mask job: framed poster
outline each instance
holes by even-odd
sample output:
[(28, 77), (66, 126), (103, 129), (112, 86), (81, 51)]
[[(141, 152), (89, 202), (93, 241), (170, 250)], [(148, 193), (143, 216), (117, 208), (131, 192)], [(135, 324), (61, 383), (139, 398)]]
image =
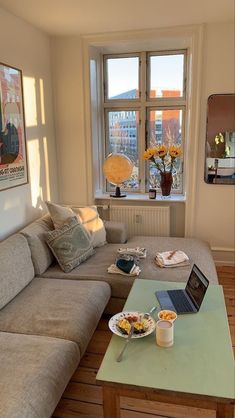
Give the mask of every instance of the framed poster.
[(21, 70), (14, 68), (0, 62), (0, 191), (9, 188), (22, 185), (28, 182), (27, 159), (26, 150), (25, 127), (24, 114), (23, 97), (22, 74)]

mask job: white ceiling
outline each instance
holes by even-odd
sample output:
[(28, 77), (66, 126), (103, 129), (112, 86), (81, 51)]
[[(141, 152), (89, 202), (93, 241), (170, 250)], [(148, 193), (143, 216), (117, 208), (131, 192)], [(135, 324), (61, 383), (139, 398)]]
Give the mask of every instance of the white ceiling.
[(56, 35), (87, 34), (115, 31), (121, 31), (142, 29), (213, 22), (232, 20), (234, 16), (234, 0), (18, 0), (0, 0), (0, 6), (4, 9), (21, 18), (48, 33)]

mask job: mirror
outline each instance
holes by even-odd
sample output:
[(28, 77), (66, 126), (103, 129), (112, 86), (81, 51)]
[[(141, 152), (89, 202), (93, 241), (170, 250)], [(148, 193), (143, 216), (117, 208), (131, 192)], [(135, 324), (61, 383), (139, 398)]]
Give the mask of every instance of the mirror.
[(214, 94), (208, 97), (207, 118), (206, 140), (205, 159), (205, 174), (204, 178), (207, 183), (214, 184), (235, 184), (235, 94)]

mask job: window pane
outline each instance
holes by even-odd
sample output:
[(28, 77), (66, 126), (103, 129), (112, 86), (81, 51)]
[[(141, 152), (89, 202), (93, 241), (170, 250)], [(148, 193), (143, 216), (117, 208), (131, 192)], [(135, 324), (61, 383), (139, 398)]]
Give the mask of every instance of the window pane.
[[(170, 109), (166, 110), (151, 110), (149, 113), (149, 119), (148, 124), (149, 128), (148, 133), (148, 147), (154, 147), (163, 144), (168, 147), (171, 145), (182, 145), (182, 116), (183, 112), (182, 109)], [(182, 158), (180, 158), (175, 160), (173, 175), (173, 184), (172, 189), (178, 190), (182, 191)], [(149, 171), (149, 186), (160, 188), (160, 175), (154, 163), (150, 162), (152, 163), (148, 163)]]
[(139, 98), (139, 57), (128, 57), (126, 58), (113, 58), (107, 59), (106, 63), (107, 67), (107, 99), (132, 99)]
[(150, 56), (150, 89), (149, 96), (150, 98), (161, 97), (182, 97), (183, 95), (184, 56), (183, 54), (178, 54), (176, 55), (166, 55)]
[(122, 188), (126, 190), (134, 189), (138, 189), (139, 185), (138, 181), (139, 175), (138, 147), (138, 130), (139, 112), (132, 110), (119, 110), (115, 111), (107, 111), (108, 116), (107, 119), (108, 124), (107, 133), (107, 154), (114, 153), (121, 153), (127, 156), (134, 163), (134, 167), (132, 175), (130, 179), (125, 182)]

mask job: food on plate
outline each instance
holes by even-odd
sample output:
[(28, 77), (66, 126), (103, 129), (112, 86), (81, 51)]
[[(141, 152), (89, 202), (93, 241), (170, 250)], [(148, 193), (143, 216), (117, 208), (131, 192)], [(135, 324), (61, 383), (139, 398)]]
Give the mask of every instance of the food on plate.
[(127, 316), (127, 317), (120, 319), (117, 322), (117, 326), (123, 334), (129, 334), (131, 327), (132, 323), (134, 326), (134, 333), (137, 334), (141, 334), (147, 331), (148, 327), (148, 321), (139, 317), (135, 316)]
[(158, 317), (159, 315), (159, 319), (170, 320), (171, 320), (171, 321), (176, 319), (177, 315), (174, 311), (166, 310), (162, 310), (161, 312), (160, 310)]
[(125, 319), (129, 321), (130, 323), (138, 321), (139, 317), (140, 316), (134, 315), (128, 315), (124, 317), (126, 318)]
[(139, 334), (143, 333), (147, 330), (148, 326), (147, 325), (147, 321), (143, 320), (142, 321), (138, 321), (134, 323), (134, 333)]
[(123, 334), (129, 334), (131, 328), (131, 324), (128, 320), (124, 318), (125, 319), (120, 319), (117, 323), (117, 325), (120, 330)]

